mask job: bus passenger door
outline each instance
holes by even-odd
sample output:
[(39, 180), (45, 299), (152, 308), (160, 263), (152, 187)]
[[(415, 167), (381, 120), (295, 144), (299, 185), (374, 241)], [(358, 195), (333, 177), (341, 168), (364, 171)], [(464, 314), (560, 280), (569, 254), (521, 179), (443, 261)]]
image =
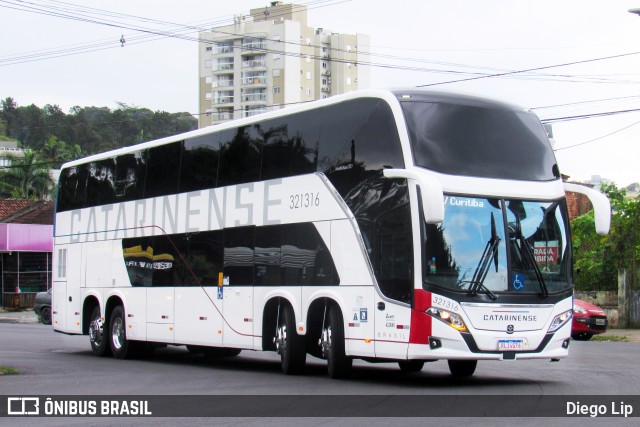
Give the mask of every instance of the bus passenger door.
[(62, 284), (57, 282), (54, 297), (54, 311), (58, 312), (58, 318), (64, 318), (64, 326), (56, 325), (56, 329), (62, 330), (68, 333), (81, 333), (81, 314), (80, 287), (84, 285), (83, 281), (84, 277), (84, 264), (81, 257), (82, 251), (82, 244), (72, 244), (65, 247), (66, 255), (66, 260), (75, 260), (75, 262), (66, 262), (66, 286), (58, 286)]
[(68, 245), (56, 245), (54, 247), (52, 268), (53, 272), (52, 295), (52, 322), (55, 331), (66, 331), (67, 316), (66, 311), (67, 283), (67, 267)]
[(380, 293), (376, 296), (375, 321), (375, 347), (376, 357), (405, 358), (408, 352), (409, 334), (411, 315), (411, 301), (413, 289), (413, 249), (409, 205), (404, 205), (380, 215), (375, 224), (374, 268)]

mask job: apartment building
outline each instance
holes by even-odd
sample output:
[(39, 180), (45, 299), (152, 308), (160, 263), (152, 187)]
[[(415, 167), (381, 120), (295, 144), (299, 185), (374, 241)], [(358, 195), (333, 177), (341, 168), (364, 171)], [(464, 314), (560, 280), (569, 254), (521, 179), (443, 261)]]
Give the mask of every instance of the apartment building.
[(233, 24), (214, 28), (210, 31), (200, 33), (199, 68), (199, 128), (205, 127), (225, 121), (250, 116), (297, 103), (322, 99), (333, 95), (370, 87), (369, 47), (370, 43), (369, 36), (360, 34), (338, 34), (322, 28), (312, 28), (307, 25), (307, 10), (305, 6), (275, 1), (265, 8), (252, 9), (249, 15), (235, 16)]

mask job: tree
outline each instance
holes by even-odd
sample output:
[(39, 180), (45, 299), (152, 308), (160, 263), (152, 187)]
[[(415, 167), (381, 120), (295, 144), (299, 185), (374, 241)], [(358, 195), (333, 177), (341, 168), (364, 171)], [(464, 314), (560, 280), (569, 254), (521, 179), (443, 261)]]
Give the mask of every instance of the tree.
[(10, 97), (8, 97), (1, 101), (0, 102), (0, 121), (3, 122), (4, 133), (3, 135), (11, 138), (16, 140), (14, 133), (13, 133), (17, 127), (16, 125), (17, 117), (16, 111), (17, 105), (14, 99)]
[(27, 148), (24, 152), (24, 157), (19, 157), (9, 154), (2, 156), (10, 160), (10, 166), (4, 168), (0, 173), (0, 194), (2, 197), (23, 198), (33, 198), (33, 199), (50, 197), (53, 186), (53, 181), (50, 176), (47, 162), (41, 162), (38, 153)]
[(630, 198), (626, 197), (626, 189), (618, 189), (615, 184), (603, 185), (601, 191), (611, 200), (612, 214), (610, 233), (606, 236), (597, 236), (594, 231), (594, 215), (592, 211), (578, 217), (572, 221), (571, 225), (575, 257), (576, 279), (576, 287), (581, 290), (617, 290), (617, 271), (621, 268), (627, 269), (633, 278), (637, 271), (640, 257), (640, 197)]
[[(56, 104), (47, 104), (42, 108), (32, 105), (20, 108), (13, 98), (8, 97), (0, 101), (0, 136), (4, 135), (20, 142), (23, 147), (45, 152), (50, 151), (50, 147), (45, 147), (53, 137), (60, 141), (64, 141), (70, 150), (77, 145), (79, 149), (69, 158), (76, 158), (84, 153), (89, 154), (115, 149), (196, 129), (198, 121), (188, 113), (170, 113), (159, 111), (154, 112), (150, 109), (130, 106), (120, 102), (115, 110), (105, 107), (88, 107), (74, 106), (67, 115)], [(49, 158), (55, 158), (46, 153)]]
[(60, 140), (52, 135), (39, 151), (42, 158), (48, 161), (51, 168), (59, 168), (62, 163), (70, 159), (71, 155), (69, 148), (65, 142)]

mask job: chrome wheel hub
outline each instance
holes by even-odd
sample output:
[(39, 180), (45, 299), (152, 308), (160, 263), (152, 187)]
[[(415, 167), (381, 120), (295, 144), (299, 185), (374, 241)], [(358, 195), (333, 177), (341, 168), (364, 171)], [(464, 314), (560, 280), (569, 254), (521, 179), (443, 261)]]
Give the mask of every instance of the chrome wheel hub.
[(123, 323), (122, 319), (118, 318), (113, 321), (112, 341), (116, 349), (121, 349), (125, 340)]

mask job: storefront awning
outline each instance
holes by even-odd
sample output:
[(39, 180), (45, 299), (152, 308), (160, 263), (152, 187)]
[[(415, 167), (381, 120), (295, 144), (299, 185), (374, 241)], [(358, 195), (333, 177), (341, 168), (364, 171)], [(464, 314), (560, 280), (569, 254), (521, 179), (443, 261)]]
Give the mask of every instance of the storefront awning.
[(53, 246), (53, 225), (25, 224), (21, 224), (5, 223), (0, 225), (0, 252), (20, 251), (43, 252), (52, 252)]

